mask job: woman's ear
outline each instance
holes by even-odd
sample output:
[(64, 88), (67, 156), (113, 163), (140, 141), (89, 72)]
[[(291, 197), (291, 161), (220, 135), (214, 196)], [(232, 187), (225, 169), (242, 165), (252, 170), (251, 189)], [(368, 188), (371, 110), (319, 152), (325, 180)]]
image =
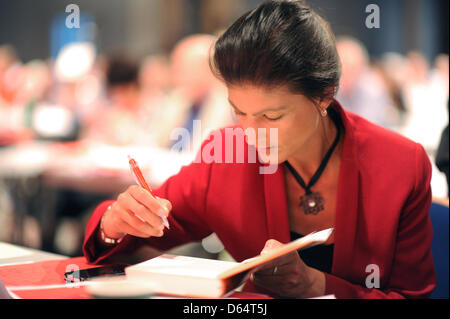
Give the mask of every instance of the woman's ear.
[(336, 88), (334, 87), (329, 87), (324, 90), (324, 93), (322, 98), (321, 98), (319, 103), (320, 103), (321, 108), (328, 109), (329, 106), (333, 103), (335, 94), (336, 92)]
[(333, 98), (331, 97), (325, 97), (327, 98), (316, 99), (312, 100), (313, 103), (317, 109), (317, 110), (322, 117), (326, 117), (328, 114), (328, 109), (331, 104), (332, 104), (333, 100)]

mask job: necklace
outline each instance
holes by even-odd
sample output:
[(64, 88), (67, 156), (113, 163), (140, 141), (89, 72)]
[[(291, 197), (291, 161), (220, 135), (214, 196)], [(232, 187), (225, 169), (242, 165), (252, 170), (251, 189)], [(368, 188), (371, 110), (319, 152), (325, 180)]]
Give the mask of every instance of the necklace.
[(338, 122), (334, 117), (335, 116), (330, 116), (336, 124), (337, 130), (337, 135), (335, 140), (325, 156), (319, 168), (313, 176), (307, 186), (302, 178), (292, 166), (288, 161), (285, 164), (301, 187), (305, 189), (306, 193), (305, 195), (300, 197), (300, 206), (303, 210), (306, 215), (310, 215), (311, 214), (316, 215), (324, 210), (324, 199), (319, 192), (313, 192), (311, 189), (316, 183), (318, 181), (338, 144), (340, 138), (341, 130), (340, 126)]

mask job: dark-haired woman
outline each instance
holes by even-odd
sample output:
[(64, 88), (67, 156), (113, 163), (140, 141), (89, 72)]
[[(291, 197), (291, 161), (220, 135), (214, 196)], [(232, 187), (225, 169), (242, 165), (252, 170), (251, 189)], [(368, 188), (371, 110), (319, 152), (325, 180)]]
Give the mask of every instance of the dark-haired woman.
[[(244, 289), (251, 291), (261, 291), (282, 298), (302, 298), (333, 294), (338, 298), (427, 298), (435, 287), (435, 276), (430, 248), (432, 232), (428, 211), (431, 201), (431, 165), (422, 146), (373, 124), (354, 114), (345, 111), (334, 97), (339, 85), (340, 65), (333, 36), (326, 22), (301, 1), (268, 1), (238, 19), (217, 41), (212, 62), (213, 70), (228, 87), (229, 99), (246, 139), (244, 151), (238, 149), (239, 133), (229, 138), (225, 129), (213, 135), (205, 143), (199, 155), (211, 155), (215, 160), (202, 160), (185, 167), (156, 191), (156, 200), (138, 186), (131, 187), (116, 200), (100, 204), (89, 221), (84, 247), (85, 256), (92, 262), (100, 262), (114, 255), (131, 253), (145, 244), (163, 251), (188, 242), (197, 241), (215, 232), (231, 255), (238, 261), (252, 257), (268, 249), (312, 232), (333, 227), (336, 231), (326, 244), (288, 255), (257, 271)], [(262, 162), (277, 168), (269, 174), (261, 174), (261, 164), (251, 160), (250, 149), (256, 149)], [(227, 162), (230, 150), (246, 156), (244, 161)], [(171, 230), (164, 230), (161, 216), (168, 216)], [(222, 149), (209, 147), (214, 139), (219, 140)], [(261, 128), (267, 132), (253, 135), (247, 133)], [(276, 129), (277, 139), (271, 139), (270, 129)]]

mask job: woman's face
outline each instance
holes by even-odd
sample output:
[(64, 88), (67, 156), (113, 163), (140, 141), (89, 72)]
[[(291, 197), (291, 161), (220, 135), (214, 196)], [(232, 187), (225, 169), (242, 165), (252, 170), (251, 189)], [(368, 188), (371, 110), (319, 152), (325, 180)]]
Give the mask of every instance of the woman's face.
[[(247, 143), (256, 147), (259, 154), (265, 154), (269, 156), (271, 164), (282, 163), (306, 149), (308, 145), (314, 141), (313, 137), (317, 135), (321, 126), (321, 116), (318, 107), (313, 102), (303, 95), (298, 94), (294, 94), (286, 87), (271, 88), (249, 85), (234, 85), (228, 87), (228, 98), (238, 120), (244, 130), (253, 129), (256, 134), (256, 139), (247, 134), (246, 139)], [(278, 138), (276, 139), (270, 136), (270, 128), (276, 128), (278, 132)], [(257, 133), (259, 128), (264, 128), (266, 133), (262, 134)], [(273, 158), (276, 153), (279, 158)]]

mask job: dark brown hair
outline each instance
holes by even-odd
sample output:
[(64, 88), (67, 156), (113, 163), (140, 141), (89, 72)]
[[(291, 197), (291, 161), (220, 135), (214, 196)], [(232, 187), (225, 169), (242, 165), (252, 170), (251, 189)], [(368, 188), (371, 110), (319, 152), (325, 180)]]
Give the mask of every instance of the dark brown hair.
[(211, 67), (214, 73), (228, 85), (248, 83), (270, 87), (286, 85), (295, 93), (300, 93), (311, 99), (318, 99), (333, 98), (339, 86), (341, 71), (340, 61), (336, 48), (334, 36), (327, 22), (314, 11), (303, 1), (273, 0), (265, 2), (253, 10), (246, 13), (235, 22), (216, 42), (211, 63)]
[(106, 77), (108, 88), (111, 88), (122, 85), (127, 85), (131, 84), (138, 85), (138, 73), (139, 67), (137, 62), (131, 58), (121, 54), (115, 54), (108, 58), (108, 63), (106, 73)]

